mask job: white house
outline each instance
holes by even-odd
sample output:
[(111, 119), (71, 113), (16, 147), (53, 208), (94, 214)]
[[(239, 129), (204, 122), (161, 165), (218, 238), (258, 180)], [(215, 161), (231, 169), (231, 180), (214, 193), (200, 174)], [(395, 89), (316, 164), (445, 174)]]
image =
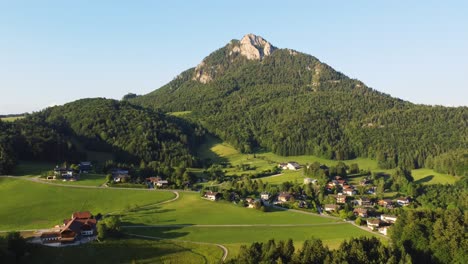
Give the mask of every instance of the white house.
[(409, 205), (410, 201), (408, 197), (401, 197), (396, 200), (397, 204), (399, 204), (401, 206), (405, 206)]
[(217, 192), (213, 192), (209, 191), (205, 193), (204, 197), (210, 200), (215, 201), (216, 201), (218, 197), (218, 193)]
[(264, 200), (269, 200), (270, 198), (270, 194), (266, 192), (262, 192), (264, 193), (261, 193), (261, 199)]
[(316, 184), (317, 182), (317, 180), (316, 179), (308, 178), (304, 178), (304, 184), (310, 184), (311, 183)]
[(378, 232), (384, 235), (388, 235), (388, 232), (390, 228), (389, 226), (385, 226), (378, 228)]
[(291, 161), (287, 163), (281, 163), (277, 166), (284, 170), (298, 170), (300, 169), (300, 165), (297, 162)]
[(389, 215), (382, 214), (381, 216), (381, 220), (388, 223), (395, 223), (397, 219), (397, 216)]

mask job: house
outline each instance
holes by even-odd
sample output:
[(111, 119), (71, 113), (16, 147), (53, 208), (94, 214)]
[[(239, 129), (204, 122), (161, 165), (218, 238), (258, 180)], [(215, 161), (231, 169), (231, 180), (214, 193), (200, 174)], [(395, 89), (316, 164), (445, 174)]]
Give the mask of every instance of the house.
[(378, 228), (378, 232), (384, 235), (388, 235), (388, 231), (390, 230), (390, 226), (385, 226)]
[(129, 171), (128, 170), (120, 169), (113, 169), (111, 173), (112, 173), (113, 176), (118, 175), (128, 175), (129, 173)]
[(262, 192), (260, 196), (262, 200), (269, 200), (270, 198), (270, 194), (266, 192)]
[(371, 230), (375, 230), (379, 228), (380, 224), (380, 219), (376, 218), (372, 219), (367, 219), (367, 227), (371, 229)]
[(372, 203), (370, 199), (366, 197), (361, 197), (357, 199), (356, 200), (357, 205), (362, 206), (372, 206)]
[(54, 175), (57, 177), (59, 177), (67, 179), (75, 177), (75, 174), (73, 170), (69, 168), (63, 167), (59, 167), (57, 165), (55, 169), (54, 167)]
[(126, 174), (119, 174), (114, 176), (113, 175), (113, 180), (115, 183), (119, 183), (128, 182), (130, 179), (130, 175)]
[(316, 184), (317, 182), (317, 180), (316, 179), (308, 178), (304, 178), (304, 184), (307, 184), (305, 185), (312, 183), (312, 184)]
[(397, 204), (399, 204), (401, 206), (408, 206), (410, 203), (410, 199), (407, 197), (401, 197), (396, 200)]
[(282, 203), (282, 202), (286, 202), (290, 200), (291, 198), (291, 194), (286, 192), (281, 192), (283, 193), (280, 193), (278, 197), (278, 201)]
[(384, 207), (389, 208), (393, 207), (393, 201), (390, 199), (382, 199), (378, 201), (379, 206), (380, 206)]
[(349, 187), (344, 189), (343, 188), (343, 192), (345, 195), (352, 196), (356, 194), (356, 191), (353, 189)]
[(284, 170), (288, 169), (289, 170), (296, 170), (300, 169), (300, 165), (297, 162), (291, 161), (287, 163), (281, 163), (277, 166)]
[(40, 237), (42, 243), (72, 243), (81, 238), (96, 235), (96, 225), (97, 221), (88, 210), (84, 212), (77, 212), (73, 213), (70, 219), (64, 220), (64, 224), (52, 230), (47, 232), (43, 232)]
[(80, 174), (81, 173), (88, 173), (92, 170), (92, 166), (91, 162), (87, 161), (83, 161), (85, 162), (80, 162), (79, 167)]
[(338, 211), (340, 207), (339, 205), (333, 204), (326, 204), (324, 208), (326, 209), (323, 209), (327, 212), (329, 212)]
[(261, 201), (259, 199), (247, 198), (246, 197), (247, 207), (250, 208), (256, 208), (261, 206)]
[(354, 214), (360, 217), (367, 217), (368, 215), (368, 210), (363, 208), (355, 208), (353, 211)]
[(347, 196), (340, 193), (337, 195), (336, 196), (336, 203), (341, 204), (347, 203), (346, 202), (346, 200)]
[(168, 181), (166, 180), (161, 180), (157, 182), (156, 185), (158, 187), (163, 187), (168, 185)]
[(219, 198), (220, 194), (217, 192), (216, 192), (209, 191), (205, 193), (204, 196), (206, 198), (210, 200), (215, 201)]
[(382, 214), (380, 217), (381, 220), (387, 223), (395, 223), (397, 219), (397, 216), (391, 215)]

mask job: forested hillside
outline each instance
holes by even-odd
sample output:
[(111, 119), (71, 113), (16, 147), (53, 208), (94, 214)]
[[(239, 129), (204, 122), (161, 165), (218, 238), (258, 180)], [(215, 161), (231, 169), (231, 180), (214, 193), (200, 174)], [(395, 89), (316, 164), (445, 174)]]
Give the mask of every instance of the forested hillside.
[[(357, 157), (368, 157), (377, 159), (382, 168), (392, 168), (399, 165), (414, 169), (425, 166), (427, 159), (433, 160), (449, 150), (468, 148), (468, 107), (453, 108), (416, 105), (373, 90), (360, 81), (348, 78), (312, 56), (287, 49), (276, 49), (268, 56), (250, 60), (238, 53), (239, 41), (234, 41), (205, 58), (201, 64), (180, 74), (173, 81), (149, 94), (131, 99), (133, 103), (165, 111), (192, 111), (191, 115), (210, 131), (243, 152), (251, 152), (258, 148), (267, 149), (281, 155), (294, 155), (309, 154), (341, 160)], [(263, 46), (254, 43), (261, 53)]]
[(60, 106), (50, 108), (27, 116), (23, 119), (10, 123), (0, 123), (0, 151), (2, 159), (1, 172), (5, 173), (11, 170), (17, 159), (30, 160), (43, 160), (56, 162), (86, 159), (86, 150), (114, 153), (117, 161), (129, 163), (149, 162), (154, 161), (169, 166), (193, 166), (196, 158), (190, 152), (196, 143), (197, 137), (194, 127), (183, 122), (173, 117), (165, 115), (159, 112), (146, 109), (124, 102), (99, 98), (97, 99), (84, 99)]

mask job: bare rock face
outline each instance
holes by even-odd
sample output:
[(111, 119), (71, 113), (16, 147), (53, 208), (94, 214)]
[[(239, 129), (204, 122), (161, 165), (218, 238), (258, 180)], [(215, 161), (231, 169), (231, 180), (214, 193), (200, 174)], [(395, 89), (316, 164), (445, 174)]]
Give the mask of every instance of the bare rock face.
[[(271, 55), (272, 52), (277, 49), (267, 41), (260, 36), (257, 36), (253, 34), (247, 34), (239, 41), (235, 41), (228, 44), (228, 51), (226, 54), (226, 59), (232, 63), (239, 55), (248, 59), (249, 60), (261, 60), (265, 57)], [(225, 70), (226, 66), (216, 65), (210, 65), (209, 61), (209, 57), (207, 57), (195, 68), (195, 72), (192, 80), (198, 81), (205, 84), (211, 81), (215, 78), (217, 74), (221, 73)]]
[(241, 55), (245, 56), (248, 60), (262, 60), (265, 56), (269, 56), (276, 48), (267, 41), (260, 36), (257, 36), (253, 34), (247, 34), (241, 39), (240, 44), (239, 50)]

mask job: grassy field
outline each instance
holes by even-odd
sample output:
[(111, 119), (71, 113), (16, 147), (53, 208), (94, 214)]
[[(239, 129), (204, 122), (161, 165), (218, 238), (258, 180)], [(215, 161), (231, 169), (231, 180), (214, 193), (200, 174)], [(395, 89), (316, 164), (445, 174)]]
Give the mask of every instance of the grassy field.
[(81, 174), (79, 180), (77, 181), (67, 181), (55, 180), (49, 181), (51, 180), (45, 180), (45, 181), (62, 184), (73, 185), (89, 186), (93, 186), (97, 187), (103, 185), (106, 181), (106, 175), (102, 174), (93, 174), (89, 173), (91, 174)]
[(168, 115), (177, 116), (183, 116), (191, 113), (193, 111), (180, 111), (178, 112), (169, 112)]
[[(134, 224), (139, 226), (125, 228), (125, 232), (129, 233), (174, 239), (215, 243), (220, 243), (228, 247), (231, 257), (237, 254), (241, 244), (249, 244), (256, 241), (266, 241), (272, 238), (279, 240), (293, 238), (298, 246), (306, 239), (313, 237), (319, 238), (332, 248), (336, 247), (346, 238), (362, 236), (372, 236), (372, 234), (355, 227), (348, 223), (338, 220), (311, 215), (288, 211), (261, 212), (257, 210), (244, 208), (225, 202), (214, 202), (202, 199), (197, 194), (183, 193), (178, 201), (151, 208), (125, 213), (122, 218), (125, 224), (130, 226)], [(248, 226), (190, 226), (191, 225), (250, 225)], [(164, 227), (149, 227), (151, 225), (164, 225)], [(291, 226), (270, 226), (272, 225), (293, 225)], [(182, 223), (189, 226), (180, 226)], [(147, 225), (148, 227), (140, 227)]]
[(0, 178), (0, 192), (3, 198), (0, 204), (0, 230), (15, 230), (26, 229), (49, 228), (61, 222), (75, 211), (88, 210), (95, 214), (100, 213), (107, 213), (124, 210), (124, 209), (137, 206), (152, 204), (172, 198), (174, 194), (170, 192), (127, 190), (71, 188), (54, 186), (31, 182), (25, 180), (6, 178)]
[(7, 122), (12, 122), (16, 120), (24, 118), (24, 116), (15, 116), (13, 117), (4, 117), (0, 118), (2, 121)]
[(122, 220), (128, 224), (143, 225), (204, 224), (211, 224), (215, 225), (228, 224), (315, 224), (336, 222), (336, 220), (310, 215), (295, 213), (284, 211), (277, 211), (265, 213), (258, 210), (244, 208), (233, 204), (221, 201), (219, 202), (213, 202), (208, 200), (202, 199), (198, 193), (180, 193), (180, 199), (174, 202), (151, 208), (147, 208), (133, 212), (128, 212), (122, 216)]
[(37, 247), (33, 249), (31, 258), (25, 257), (23, 263), (42, 264), (51, 264), (66, 263), (70, 264), (95, 263), (192, 263), (196, 264), (201, 263), (219, 263), (223, 254), (222, 250), (214, 245), (202, 245), (173, 241), (163, 241), (128, 238), (126, 239), (104, 241), (103, 243), (97, 242), (74, 247), (55, 248), (45, 247)]
[[(209, 137), (199, 149), (197, 154), (203, 159), (209, 159), (217, 163), (230, 163), (234, 168), (226, 168), (227, 175), (253, 174), (265, 170), (271, 169), (279, 163), (291, 161), (295, 161), (302, 165), (310, 164), (316, 162), (330, 166), (336, 165), (339, 161), (325, 159), (311, 155), (293, 156), (280, 156), (270, 152), (263, 152), (254, 154), (243, 154), (239, 152), (234, 148), (225, 142), (213, 137)], [(447, 183), (452, 184), (458, 179), (450, 175), (435, 172), (430, 169), (418, 169), (412, 171), (413, 176), (417, 182), (425, 184)], [(391, 173), (394, 171), (379, 169), (377, 161), (366, 158), (358, 158), (356, 159), (342, 161), (348, 165), (357, 163), (360, 169), (368, 170), (372, 172)], [(283, 175), (279, 176), (262, 178), (273, 184), (279, 184), (285, 181), (296, 181), (301, 182), (304, 177), (301, 171), (297, 172), (284, 171)], [(239, 171), (235, 166), (242, 164), (248, 164), (256, 168), (255, 170), (245, 171)], [(356, 177), (350, 180), (352, 184), (358, 184), (362, 177)]]
[(459, 178), (450, 175), (436, 172), (434, 170), (422, 168), (423, 169), (420, 169), (412, 170), (412, 175), (417, 183), (428, 184), (451, 184), (455, 183), (458, 179)]

